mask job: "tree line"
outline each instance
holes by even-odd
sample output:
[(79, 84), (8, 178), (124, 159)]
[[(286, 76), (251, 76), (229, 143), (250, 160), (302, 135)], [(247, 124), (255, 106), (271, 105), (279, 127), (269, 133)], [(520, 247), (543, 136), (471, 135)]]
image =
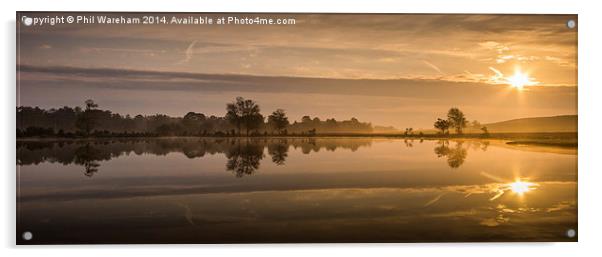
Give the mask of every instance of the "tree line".
[(99, 105), (90, 99), (85, 101), (83, 107), (65, 107), (47, 110), (36, 107), (21, 106), (17, 108), (17, 137), (91, 137), (174, 136), (249, 136), (272, 135), (314, 135), (318, 133), (370, 133), (374, 130), (370, 123), (361, 122), (355, 118), (348, 120), (338, 121), (332, 118), (323, 121), (316, 117), (303, 116), (300, 122), (295, 121), (291, 123), (284, 109), (277, 109), (266, 117), (262, 114), (259, 104), (253, 100), (237, 97), (233, 102), (226, 104), (226, 114), (222, 117), (194, 112), (188, 112), (182, 117), (172, 117), (163, 114), (130, 116), (99, 109)]

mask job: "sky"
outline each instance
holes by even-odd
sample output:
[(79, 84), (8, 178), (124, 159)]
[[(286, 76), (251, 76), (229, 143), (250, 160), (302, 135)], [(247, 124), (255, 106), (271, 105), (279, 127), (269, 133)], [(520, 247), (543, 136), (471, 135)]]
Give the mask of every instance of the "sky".
[[(94, 99), (102, 108), (123, 114), (164, 114), (182, 116), (190, 111), (223, 117), (226, 104), (238, 96), (256, 100), (266, 115), (278, 108), (285, 109), (292, 120), (299, 120), (303, 115), (324, 118), (348, 119), (352, 117), (378, 125), (420, 128), (430, 128), (437, 117), (444, 117), (449, 107), (460, 107), (470, 120), (478, 120), (484, 123), (527, 117), (577, 114), (577, 28), (570, 29), (566, 25), (569, 19), (577, 20), (577, 15), (456, 15), (278, 14), (182, 14), (167, 13), (155, 15), (180, 18), (206, 16), (216, 19), (225, 16), (279, 18), (295, 18), (295, 25), (204, 25), (58, 24), (54, 26), (27, 26), (17, 23), (17, 45), (18, 105), (51, 108), (66, 106), (82, 106), (85, 99)], [(80, 13), (20, 13), (32, 17), (42, 17), (60, 15), (85, 15)], [(516, 73), (523, 74), (523, 89), (511, 86)], [(145, 14), (86, 13), (93, 16), (99, 15), (140, 17)]]

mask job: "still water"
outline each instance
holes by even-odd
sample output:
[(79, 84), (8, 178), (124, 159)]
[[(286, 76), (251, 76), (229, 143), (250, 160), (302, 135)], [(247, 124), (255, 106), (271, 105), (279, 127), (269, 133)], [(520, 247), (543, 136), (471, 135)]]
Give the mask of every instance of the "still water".
[[(568, 237), (567, 230), (577, 230), (577, 149), (546, 147), (511, 146), (500, 140), (476, 140), (454, 141), (357, 138), (259, 138), (245, 139), (223, 138), (172, 138), (168, 139), (49, 141), (17, 141), (17, 243), (22, 244), (92, 243), (255, 243), (278, 242), (454, 242), (529, 241), (576, 241), (578, 236)], [(22, 240), (22, 234), (28, 230), (34, 236), (30, 241)]]

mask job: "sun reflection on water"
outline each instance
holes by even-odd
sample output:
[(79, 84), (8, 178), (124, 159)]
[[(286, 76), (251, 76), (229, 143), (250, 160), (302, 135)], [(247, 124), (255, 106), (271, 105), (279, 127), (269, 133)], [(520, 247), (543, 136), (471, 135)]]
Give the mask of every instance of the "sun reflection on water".
[(511, 192), (521, 197), (528, 192), (535, 190), (538, 188), (539, 184), (531, 182), (520, 180), (522, 179), (517, 179), (513, 182), (509, 183), (500, 184), (494, 192), (496, 192), (496, 195), (489, 199), (491, 200), (491, 201), (499, 198), (508, 192)]

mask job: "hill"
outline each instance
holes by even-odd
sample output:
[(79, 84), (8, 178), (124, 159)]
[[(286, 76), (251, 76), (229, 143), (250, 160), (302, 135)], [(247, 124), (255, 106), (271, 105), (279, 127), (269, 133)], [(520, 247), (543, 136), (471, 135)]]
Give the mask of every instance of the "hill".
[(561, 115), (563, 116), (541, 117), (523, 118), (487, 124), (485, 124), (490, 133), (516, 133), (518, 132), (523, 133), (546, 132), (577, 132), (578, 124), (578, 115)]

